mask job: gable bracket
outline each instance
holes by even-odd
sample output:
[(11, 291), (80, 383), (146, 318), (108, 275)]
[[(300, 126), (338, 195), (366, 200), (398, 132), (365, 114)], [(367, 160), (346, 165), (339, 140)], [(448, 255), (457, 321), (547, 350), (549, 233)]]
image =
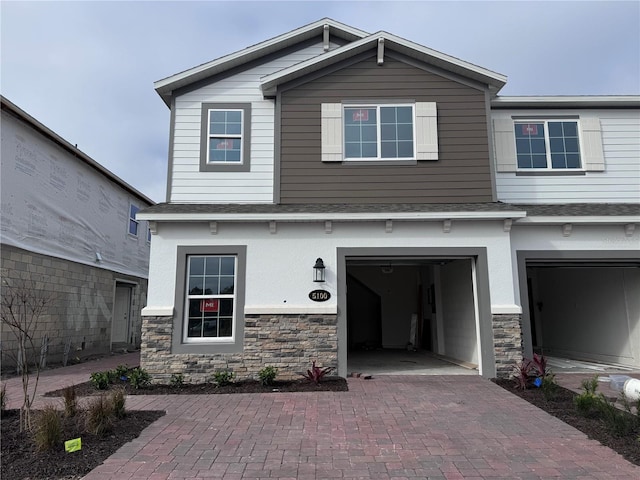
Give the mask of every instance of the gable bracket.
[(447, 219), (443, 221), (443, 232), (446, 233), (450, 233), (451, 229), (452, 221), (449, 219)]
[(277, 231), (276, 221), (273, 221), (273, 220), (269, 222), (269, 230), (270, 234), (275, 234)]
[(625, 234), (627, 236), (631, 236), (634, 234), (636, 226), (634, 223), (629, 223), (624, 226)]
[(331, 234), (332, 232), (332, 221), (325, 221), (325, 234)]
[(509, 218), (504, 220), (504, 227), (503, 227), (505, 232), (510, 232), (512, 227), (513, 220)]
[(329, 28), (330, 28), (328, 24), (323, 25), (323, 49), (326, 53), (328, 51), (330, 46), (329, 43), (329, 37), (330, 39), (329, 32)]
[(218, 225), (216, 221), (213, 221), (209, 222), (210, 233), (213, 235), (217, 234), (218, 232)]
[(377, 63), (379, 66), (383, 65), (384, 61), (384, 38), (380, 38), (378, 39), (377, 58)]
[(150, 231), (152, 235), (156, 235), (157, 233), (157, 222), (155, 221), (148, 221), (148, 226)]
[(385, 224), (385, 232), (388, 233), (392, 233), (393, 229), (393, 221), (391, 220), (387, 220)]
[(562, 235), (565, 237), (567, 237), (571, 235), (572, 231), (572, 225), (571, 223), (567, 223), (562, 226)]

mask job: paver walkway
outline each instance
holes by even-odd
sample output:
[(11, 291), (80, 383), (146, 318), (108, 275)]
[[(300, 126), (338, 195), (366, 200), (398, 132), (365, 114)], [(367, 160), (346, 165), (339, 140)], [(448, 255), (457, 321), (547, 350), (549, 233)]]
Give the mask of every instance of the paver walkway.
[(463, 376), (388, 376), (368, 380), (349, 378), (349, 392), (202, 395), (128, 396), (127, 407), (131, 409), (163, 409), (168, 413), (144, 431), (139, 438), (127, 444), (84, 478), (88, 480), (169, 479), (213, 478), (226, 479), (353, 479), (357, 478), (396, 479), (420, 478), (427, 479), (640, 479), (640, 469), (585, 435), (481, 377)]

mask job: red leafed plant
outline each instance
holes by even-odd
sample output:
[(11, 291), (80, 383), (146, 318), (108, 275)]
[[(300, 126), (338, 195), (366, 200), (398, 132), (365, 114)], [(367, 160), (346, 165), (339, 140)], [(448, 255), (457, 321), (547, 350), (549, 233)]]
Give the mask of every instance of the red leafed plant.
[(311, 369), (307, 370), (307, 374), (301, 374), (308, 380), (315, 383), (317, 385), (319, 385), (325, 375), (331, 371), (333, 367), (329, 367), (321, 368), (316, 366), (316, 362), (313, 360)]
[(542, 355), (534, 353), (533, 358), (530, 362), (530, 366), (532, 370), (534, 370), (536, 376), (542, 378), (546, 377), (549, 372), (547, 370), (547, 359)]
[(532, 370), (533, 368), (531, 359), (523, 358), (521, 362), (517, 363), (514, 367), (514, 379), (520, 389), (524, 390), (531, 384)]

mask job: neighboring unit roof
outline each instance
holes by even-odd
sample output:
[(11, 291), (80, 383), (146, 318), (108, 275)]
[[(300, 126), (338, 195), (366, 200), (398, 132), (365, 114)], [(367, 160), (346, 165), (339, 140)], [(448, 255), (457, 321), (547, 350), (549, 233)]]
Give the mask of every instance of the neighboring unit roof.
[(640, 96), (634, 95), (598, 96), (511, 96), (497, 97), (491, 100), (491, 109), (504, 108), (589, 108), (640, 108)]
[(173, 91), (177, 89), (244, 64), (287, 47), (323, 34), (325, 25), (329, 26), (331, 36), (336, 36), (348, 41), (356, 40), (368, 35), (368, 33), (328, 18), (325, 18), (236, 52), (219, 58), (155, 82), (154, 85), (157, 92), (168, 106)]
[(155, 205), (155, 202), (120, 178), (94, 160), (86, 154), (47, 127), (0, 94), (0, 97), (2, 110), (8, 112), (26, 123), (35, 130), (52, 141), (65, 150), (97, 171), (122, 188), (149, 205)]
[(386, 32), (381, 31), (326, 53), (284, 69), (262, 78), (262, 90), (265, 95), (274, 95), (277, 86), (300, 77), (319, 70), (373, 48), (382, 40), (385, 49), (389, 49), (417, 60), (493, 87), (493, 91), (497, 91), (505, 85), (507, 78), (503, 75), (426, 47)]
[(573, 204), (517, 204), (511, 205), (515, 208), (527, 211), (527, 216), (624, 216), (638, 216), (638, 221), (640, 221), (640, 203), (618, 203), (614, 204), (608, 203), (577, 203)]

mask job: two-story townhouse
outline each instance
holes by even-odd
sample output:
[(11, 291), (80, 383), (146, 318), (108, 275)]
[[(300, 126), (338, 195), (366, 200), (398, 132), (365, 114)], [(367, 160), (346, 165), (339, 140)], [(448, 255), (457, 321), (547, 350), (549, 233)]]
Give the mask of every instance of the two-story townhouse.
[(143, 310), (142, 365), (160, 382), (179, 372), (191, 381), (205, 381), (215, 369), (231, 368), (240, 376), (252, 376), (267, 364), (279, 367), (282, 376), (294, 376), (315, 361), (345, 376), (361, 351), (375, 352), (383, 363), (386, 350), (419, 349), (477, 369), (485, 378), (508, 374), (516, 362), (535, 348), (561, 355), (640, 366), (639, 243), (639, 97), (591, 98), (502, 98), (497, 95), (506, 82), (505, 76), (384, 32), (369, 34), (327, 18), (322, 20), (157, 82), (156, 90), (171, 110), (167, 202), (142, 211), (137, 217), (150, 222), (152, 234), (149, 305)]
[[(14, 294), (24, 295), (30, 308), (34, 307), (33, 299), (47, 299), (46, 307), (31, 329), (35, 348), (48, 347), (48, 362), (59, 361), (66, 353), (69, 360), (123, 348), (138, 348), (141, 338), (141, 310), (146, 304), (149, 252), (151, 238), (146, 223), (135, 219), (136, 212), (155, 203), (6, 98), (0, 96), (2, 109), (1, 126), (1, 189), (0, 238), (3, 318), (6, 312), (5, 307), (16, 306)], [(18, 343), (10, 328), (1, 322), (2, 368), (12, 368), (20, 355)]]

